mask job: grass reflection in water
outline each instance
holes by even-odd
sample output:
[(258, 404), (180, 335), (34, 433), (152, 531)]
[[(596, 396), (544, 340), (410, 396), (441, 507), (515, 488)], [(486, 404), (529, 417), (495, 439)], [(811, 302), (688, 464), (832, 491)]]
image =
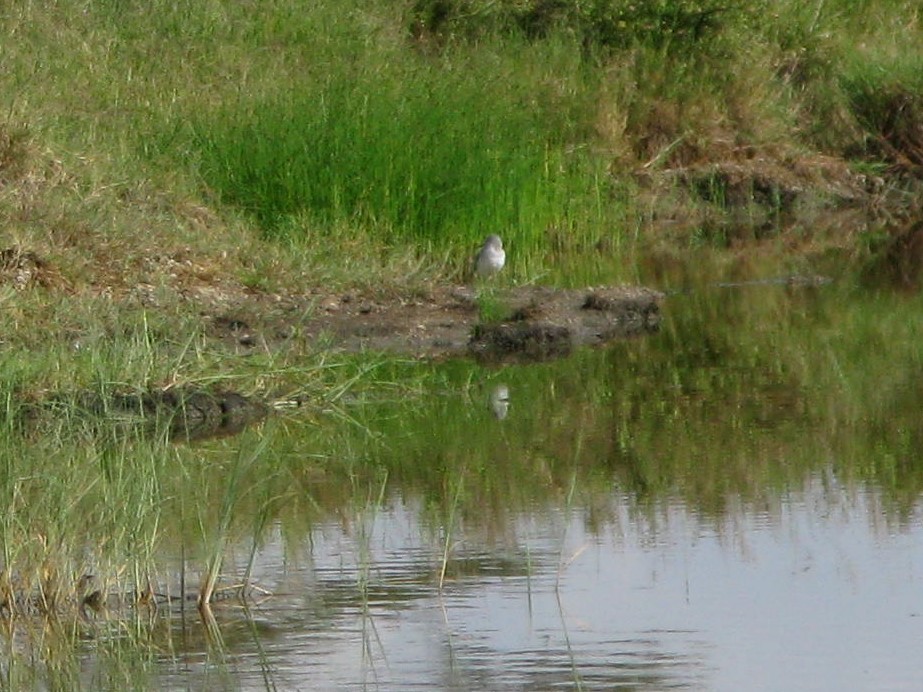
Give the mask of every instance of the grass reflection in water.
[[(337, 394), (280, 414), (237, 437), (176, 444), (162, 431), (90, 426), (66, 419), (39, 429), (19, 429), (11, 398), (0, 457), (3, 468), (4, 609), (10, 625), (7, 666), (15, 681), (76, 677), (80, 635), (96, 641), (99, 680), (151, 671), (155, 651), (182, 651), (189, 643), (163, 627), (195, 603), (182, 600), (214, 576), (218, 588), (251, 576), (262, 589), (282, 583), (256, 564), (267, 540), (278, 541), (281, 564), (310, 561), (318, 527), (335, 520), (351, 542), (353, 598), (371, 613), (382, 604), (400, 609), (392, 594), (381, 594), (380, 552), (387, 548), (394, 506), (416, 507), (408, 532), (415, 536), (412, 566), (401, 578), (412, 593), (454, 592), (459, 583), (522, 580), (526, 589), (550, 570), (562, 575), (580, 555), (564, 521), (541, 551), (529, 548), (529, 526), (545, 526), (550, 512), (577, 511), (588, 535), (630, 535), (641, 527), (646, 541), (669, 540), (676, 506), (720, 535), (745, 531), (751, 516), (777, 522), (789, 498), (819, 478), (834, 502), (851, 485), (876, 488), (873, 522), (898, 528), (912, 521), (921, 485), (917, 418), (919, 390), (911, 385), (920, 369), (917, 300), (833, 288), (765, 288), (736, 290), (706, 289), (671, 296), (661, 333), (557, 362), (485, 370), (469, 362), (425, 363), (381, 361), (371, 370), (342, 362), (335, 370), (311, 372), (318, 390)], [(74, 588), (91, 572), (114, 606), (87, 615)], [(24, 652), (52, 635), (62, 651), (37, 670)], [(507, 414), (498, 418), (489, 404), (499, 385), (506, 386)], [(160, 607), (150, 612), (131, 605), (141, 593), (161, 594)], [(49, 631), (34, 618), (43, 613), (72, 624)], [(237, 607), (218, 615), (218, 632), (225, 631), (229, 612), (246, 613)], [(227, 632), (212, 644), (232, 649)]]

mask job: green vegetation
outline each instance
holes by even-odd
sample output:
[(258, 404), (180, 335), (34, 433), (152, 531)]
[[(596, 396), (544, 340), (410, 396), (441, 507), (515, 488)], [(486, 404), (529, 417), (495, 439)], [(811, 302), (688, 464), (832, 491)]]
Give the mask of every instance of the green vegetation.
[[(162, 565), (182, 553), (189, 586), (207, 599), (230, 552), (244, 551), (244, 565), (273, 529), (297, 547), (317, 520), (338, 514), (362, 528), (401, 493), (421, 497), (442, 558), (432, 578), (444, 579), (457, 531), (503, 532), (503, 517), (562, 505), (586, 508), (590, 523), (603, 527), (614, 488), (630, 497), (639, 515), (652, 517), (677, 496), (706, 521), (720, 524), (730, 505), (766, 506), (831, 463), (841, 478), (882, 487), (897, 522), (910, 515), (923, 483), (916, 459), (918, 394), (908, 383), (921, 371), (918, 301), (849, 288), (858, 276), (870, 286), (885, 276), (914, 286), (923, 257), (902, 219), (917, 212), (923, 157), (923, 27), (919, 2), (658, 0), (654, 2), (479, 0), (203, 2), (13, 2), (0, 11), (0, 394), (0, 616), (31, 622), (36, 612), (75, 615), (52, 636), (37, 624), (29, 656), (8, 650), (1, 669), (7, 686), (75, 687), (86, 574), (95, 574), (102, 591), (137, 599), (151, 589), (177, 588), (178, 575)], [(498, 282), (572, 285), (642, 281), (662, 289), (697, 289), (673, 296), (663, 333), (558, 363), (487, 372), (471, 363), (417, 363), (366, 355), (330, 355), (317, 343), (292, 338), (283, 348), (238, 349), (208, 332), (214, 318), (242, 303), (259, 312), (308, 294), (324, 297), (354, 288), (378, 295), (414, 295), (461, 277), (474, 247), (490, 231), (504, 236), (510, 259)], [(220, 387), (301, 404), (234, 438), (177, 443), (166, 428), (88, 416), (79, 399), (181, 385)], [(149, 622), (116, 617), (112, 637), (100, 637), (101, 688), (144, 677), (159, 644)], [(770, 287), (702, 292), (703, 284), (794, 272), (834, 272), (848, 288), (831, 292)], [(514, 416), (494, 421), (485, 407), (489, 390), (502, 381), (510, 386)], [(833, 212), (849, 205), (863, 221), (843, 230)], [(487, 291), (478, 306), (488, 320), (503, 306)]]
[[(686, 210), (735, 204), (725, 196), (700, 198), (701, 182), (687, 167), (727, 161), (750, 166), (743, 174), (751, 198), (769, 186), (769, 206), (786, 205), (777, 164), (822, 200), (832, 193), (819, 182), (832, 173), (818, 155), (891, 164), (916, 175), (920, 165), (920, 20), (916, 3), (790, 2), (675, 0), (648, 3), (421, 0), (403, 4), (363, 2), (301, 4), (281, 1), (257, 6), (210, 3), (56, 3), (44, 8), (20, 2), (5, 10), (4, 122), (0, 124), (0, 159), (8, 204), (2, 220), (16, 238), (59, 262), (68, 280), (109, 284), (138, 270), (130, 262), (155, 253), (196, 252), (212, 272), (273, 289), (299, 277), (299, 265), (318, 278), (367, 285), (406, 279), (409, 257), (420, 280), (460, 268), (467, 250), (488, 231), (499, 231), (517, 251), (510, 272), (522, 280), (546, 274), (601, 246), (605, 274), (629, 277), (637, 239), (651, 241), (646, 222), (675, 211), (677, 185)], [(671, 184), (637, 189), (638, 174)], [(269, 265), (279, 280), (258, 279)], [(785, 229), (805, 232), (797, 217)]]

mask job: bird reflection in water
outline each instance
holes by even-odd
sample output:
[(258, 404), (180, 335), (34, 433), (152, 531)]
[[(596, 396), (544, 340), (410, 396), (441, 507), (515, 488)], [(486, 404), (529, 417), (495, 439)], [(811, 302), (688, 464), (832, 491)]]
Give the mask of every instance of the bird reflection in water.
[(505, 384), (499, 384), (491, 390), (489, 398), (489, 406), (495, 418), (502, 420), (507, 417), (510, 403), (509, 400), (509, 387)]

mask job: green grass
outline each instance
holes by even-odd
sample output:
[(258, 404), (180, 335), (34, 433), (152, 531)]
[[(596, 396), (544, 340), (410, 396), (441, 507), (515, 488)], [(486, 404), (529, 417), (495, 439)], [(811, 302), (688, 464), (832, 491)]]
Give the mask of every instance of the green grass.
[(0, 147), (5, 179), (15, 181), (16, 199), (1, 214), (13, 237), (59, 260), (72, 280), (83, 281), (108, 259), (121, 276), (137, 273), (138, 260), (158, 251), (196, 251), (249, 285), (265, 290), (302, 281), (377, 284), (382, 276), (399, 283), (409, 272), (424, 279), (459, 274), (472, 247), (488, 232), (499, 232), (514, 249), (508, 273), (518, 281), (567, 277), (601, 240), (608, 255), (596, 276), (630, 277), (645, 208), (638, 208), (634, 172), (647, 164), (652, 172), (753, 151), (798, 156), (818, 151), (882, 161), (890, 152), (863, 144), (881, 134), (897, 94), (916, 94), (922, 43), (916, 3), (784, 3), (687, 1), (589, 3), (449, 2), (437, 13), (434, 3), (319, 2), (307, 8), (291, 0), (259, 5), (173, 2), (83, 4), (62, 0), (41, 12), (29, 3), (12, 6), (0, 18), (0, 30), (7, 34), (0, 131), (13, 133), (12, 146)]
[[(337, 56), (321, 79), (303, 79), (287, 93), (256, 100), (245, 98), (193, 122), (190, 149), (204, 183), (221, 202), (242, 209), (271, 238), (312, 246), (336, 245), (345, 228), (356, 227), (360, 244), (412, 247), (436, 257), (448, 249), (459, 259), (488, 233), (496, 232), (518, 249), (516, 271), (521, 276), (541, 270), (536, 254), (546, 243), (548, 229), (567, 228), (576, 242), (618, 216), (620, 203), (598, 204), (612, 189), (586, 145), (584, 117), (589, 88), (571, 45), (561, 44), (553, 49), (495, 42), (477, 52), (462, 51), (437, 61), (407, 49), (394, 55), (359, 58)], [(541, 60), (548, 60), (541, 74), (534, 74)], [(458, 272), (464, 262), (456, 259), (450, 269)]]
[(484, 84), (485, 61), (471, 58), (458, 65), (435, 67), (408, 55), (409, 66), (368, 68), (368, 74), (329, 76), (326, 84), (307, 84), (283, 100), (240, 105), (195, 125), (195, 145), (202, 153), (200, 169), (206, 183), (225, 201), (241, 206), (271, 233), (293, 232), (291, 217), (306, 216), (314, 229), (332, 227), (346, 218), (396, 236), (387, 240), (424, 241), (441, 244), (456, 235), (467, 243), (496, 228), (508, 235), (513, 229), (539, 227), (555, 219), (548, 213), (576, 188), (575, 173), (560, 152), (574, 136), (567, 112), (558, 116), (535, 104), (530, 84), (521, 83), (508, 65), (497, 64), (495, 80)]
[[(39, 248), (75, 287), (74, 297), (52, 288), (21, 295), (4, 285), (0, 298), (7, 347), (33, 349), (29, 358), (6, 358), (3, 378), (22, 400), (59, 389), (134, 390), (180, 382), (234, 382), (256, 390), (259, 377), (228, 355), (207, 352), (195, 301), (180, 302), (171, 272), (236, 281), (256, 291), (302, 291), (306, 286), (378, 285), (411, 276), (427, 281), (459, 275), (476, 243), (488, 232), (500, 232), (510, 248), (508, 280), (568, 283), (645, 278), (642, 223), (633, 172), (648, 163), (656, 171), (717, 152), (780, 144), (871, 155), (879, 167), (887, 153), (855, 147), (886, 131), (898, 112), (908, 133), (919, 119), (920, 11), (915, 3), (779, 3), (771, 13), (754, 1), (719, 7), (709, 2), (563, 4), (554, 18), (525, 3), (475, 3), (477, 14), (456, 13), (436, 27), (425, 3), (323, 2), (307, 7), (285, 0), (260, 5), (170, 2), (85, 4), (63, 0), (45, 8), (21, 2), (0, 15), (5, 48), (0, 136), (4, 242)], [(120, 292), (141, 281), (160, 304), (145, 311)], [(304, 367), (304, 350), (279, 361), (259, 360), (268, 370)], [(701, 13), (713, 18), (694, 30)]]
[[(366, 523), (401, 493), (419, 498), (449, 561), (452, 537), (472, 526), (502, 536), (508, 516), (567, 505), (582, 508), (601, 530), (613, 491), (628, 493), (641, 514), (680, 498), (704, 519), (720, 523), (733, 502), (760, 508), (832, 460), (840, 476), (884, 487), (890, 509), (907, 517), (923, 485), (916, 432), (919, 303), (848, 291), (829, 300), (772, 286), (756, 297), (744, 291), (673, 296), (662, 334), (554, 364), (487, 372), (469, 363), (422, 363), (324, 354), (309, 346), (241, 356), (205, 337), (201, 288), (217, 289), (219, 307), (251, 290), (263, 296), (360, 286), (406, 288), (457, 278), (486, 233), (503, 235), (510, 257), (500, 285), (532, 281), (568, 285), (635, 280), (676, 289), (815, 265), (786, 248), (782, 260), (761, 261), (758, 242), (727, 253), (703, 226), (678, 237), (663, 255), (647, 247), (646, 221), (663, 217), (664, 192), (649, 193), (647, 176), (713, 160), (827, 154), (860, 159), (864, 170), (884, 172), (896, 161), (890, 147), (912, 151), (921, 118), (921, 22), (916, 2), (735, 2), (570, 3), (472, 2), (436, 27), (425, 2), (84, 2), (16, 3), (0, 11), (4, 64), (0, 83), (0, 250), (13, 244), (38, 251), (57, 271), (52, 284), (19, 290), (0, 282), (0, 589), (67, 599), (82, 575), (93, 571), (115, 592), (177, 580), (164, 565), (181, 549), (191, 574), (207, 586), (231, 552), (252, 553), (275, 525), (297, 549), (315, 524), (351, 508)], [(229, 386), (248, 394), (295, 394), (308, 403), (235, 437), (178, 445), (161, 426), (111, 425), (80, 410), (78, 397), (176, 385)], [(162, 641), (141, 622), (103, 641), (100, 686), (142, 677)], [(6, 668), (8, 685), (75, 687), (78, 626), (59, 645)], [(499, 422), (485, 409), (489, 387), (502, 380), (511, 386), (511, 415)], [(59, 392), (55, 413), (25, 423), (24, 412)], [(501, 308), (489, 293), (480, 302), (486, 319)], [(697, 31), (697, 16), (721, 8)]]

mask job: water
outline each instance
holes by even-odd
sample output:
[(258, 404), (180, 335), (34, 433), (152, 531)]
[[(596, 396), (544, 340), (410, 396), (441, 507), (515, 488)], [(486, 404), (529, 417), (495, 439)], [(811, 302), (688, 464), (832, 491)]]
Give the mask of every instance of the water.
[[(228, 664), (235, 686), (260, 689), (268, 679), (277, 689), (594, 689), (919, 689), (918, 643), (923, 635), (923, 527), (917, 518), (896, 533), (875, 524), (881, 501), (874, 490), (829, 487), (829, 479), (812, 479), (804, 491), (783, 499), (769, 512), (736, 515), (720, 528), (704, 525), (679, 503), (664, 507), (656, 531), (633, 521), (626, 498), (613, 497), (611, 510), (620, 529), (590, 530), (581, 510), (514, 519), (516, 540), (495, 541), (481, 535), (460, 538), (452, 557), (469, 565), (464, 575), (447, 579), (440, 594), (437, 584), (438, 546), (421, 540), (417, 523), (420, 507), (397, 503), (379, 515), (367, 544), (361, 547), (337, 525), (318, 526), (311, 559), (300, 564), (286, 563), (280, 543), (269, 544), (259, 557), (257, 578), (278, 592), (251, 610), (252, 635), (230, 644)], [(205, 648), (194, 666), (165, 663), (164, 687), (204, 685)], [(226, 628), (243, 614), (222, 612)], [(358, 584), (367, 581), (367, 598), (359, 598)]]
[[(923, 371), (921, 307), (917, 298), (841, 288), (766, 286), (749, 290), (700, 290), (671, 297), (661, 333), (557, 362), (486, 369), (469, 362), (383, 364), (376, 374), (389, 384), (357, 385), (338, 415), (308, 417), (296, 411), (234, 438), (171, 447), (183, 473), (163, 497), (180, 496), (186, 533), (174, 532), (172, 512), (162, 515), (164, 571), (176, 573), (178, 535), (184, 536), (188, 569), (200, 569), (208, 553), (188, 538), (191, 525), (209, 533), (231, 498), (230, 543), (222, 570), (226, 582), (245, 571), (254, 537), (253, 581), (267, 592), (245, 607), (232, 599), (215, 605), (215, 626), (208, 631), (195, 610), (164, 609), (149, 634), (151, 660), (138, 667), (147, 687), (170, 689), (361, 689), (400, 690), (645, 689), (742, 690), (919, 689), (923, 670), (917, 647), (923, 636), (923, 528), (919, 500), (923, 485), (920, 375)], [(87, 645), (81, 652), (85, 687), (112, 685), (100, 652)]]

